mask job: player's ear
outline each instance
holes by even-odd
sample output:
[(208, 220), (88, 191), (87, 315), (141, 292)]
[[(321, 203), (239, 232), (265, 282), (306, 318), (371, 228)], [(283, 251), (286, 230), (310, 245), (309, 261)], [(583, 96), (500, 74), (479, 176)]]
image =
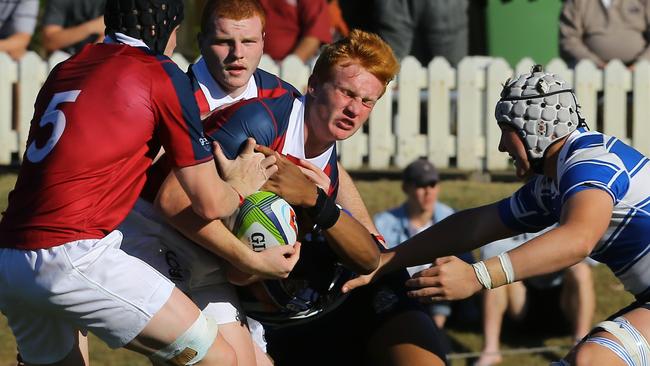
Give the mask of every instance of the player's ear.
[(315, 76), (313, 74), (308, 78), (307, 94), (311, 96), (311, 97), (315, 97), (317, 93), (318, 85), (317, 86), (318, 83)]

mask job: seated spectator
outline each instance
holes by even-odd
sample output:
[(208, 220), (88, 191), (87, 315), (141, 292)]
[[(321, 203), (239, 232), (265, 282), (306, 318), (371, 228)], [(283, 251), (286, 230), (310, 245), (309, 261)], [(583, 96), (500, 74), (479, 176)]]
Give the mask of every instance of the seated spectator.
[(266, 11), (266, 29), (264, 51), (274, 59), (280, 61), (292, 53), (305, 62), (314, 57), (317, 53), (321, 45), (332, 41), (328, 4), (326, 0), (261, 0), (260, 2)]
[(48, 0), (46, 4), (43, 20), (42, 40), (44, 48), (49, 52), (53, 52), (57, 50), (61, 50), (70, 54), (78, 52), (85, 44), (90, 43), (99, 42), (103, 40), (105, 27), (103, 16), (106, 0)]
[(425, 67), (434, 56), (443, 56), (454, 66), (468, 53), (468, 17), (467, 12), (468, 0), (382, 0), (374, 3), (374, 20), (377, 33), (391, 46), (400, 60), (408, 55), (414, 55)]
[(619, 59), (625, 64), (631, 67), (638, 59), (645, 59), (650, 60), (650, 52), (647, 35), (650, 16), (650, 6), (647, 0), (568, 0), (564, 2), (560, 20), (560, 56), (571, 66), (575, 66), (581, 59), (588, 59), (594, 62), (598, 67), (603, 68), (611, 59)]
[[(595, 307), (595, 293), (590, 265), (596, 264), (594, 260), (588, 259), (565, 270), (532, 278), (484, 291), (483, 298), (483, 321), (484, 343), (481, 356), (474, 366), (485, 366), (496, 365), (502, 361), (500, 350), (500, 337), (504, 315), (507, 313), (512, 322), (527, 333), (558, 334), (570, 333), (576, 342), (586, 335), (591, 328)], [(522, 234), (514, 237), (493, 242), (481, 248), (482, 260), (488, 259), (515, 248), (539, 234)]]
[[(375, 225), (385, 238), (386, 243), (389, 248), (394, 247), (411, 237), (452, 214), (454, 210), (445, 204), (437, 201), (440, 190), (439, 181), (439, 175), (434, 165), (424, 158), (420, 158), (408, 165), (403, 172), (402, 189), (406, 196), (406, 200), (402, 205), (377, 214), (374, 219)], [(437, 326), (442, 329), (452, 310), (449, 301), (432, 304), (429, 311)], [(411, 276), (416, 273), (431, 266), (429, 264), (406, 268)], [(475, 262), (470, 252), (459, 257), (469, 263)]]
[(0, 0), (0, 52), (5, 52), (15, 60), (18, 60), (26, 51), (35, 28), (39, 4), (38, 0)]

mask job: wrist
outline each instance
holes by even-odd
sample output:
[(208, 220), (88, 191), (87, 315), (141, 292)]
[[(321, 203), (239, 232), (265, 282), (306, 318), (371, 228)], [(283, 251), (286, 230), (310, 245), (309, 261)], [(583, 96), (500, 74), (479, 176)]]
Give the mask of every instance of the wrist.
[(328, 196), (322, 188), (317, 187), (317, 194), (316, 203), (311, 207), (306, 207), (305, 212), (312, 220), (317, 228), (324, 230), (328, 229), (335, 225), (340, 216), (340, 209), (336, 204), (332, 198)]

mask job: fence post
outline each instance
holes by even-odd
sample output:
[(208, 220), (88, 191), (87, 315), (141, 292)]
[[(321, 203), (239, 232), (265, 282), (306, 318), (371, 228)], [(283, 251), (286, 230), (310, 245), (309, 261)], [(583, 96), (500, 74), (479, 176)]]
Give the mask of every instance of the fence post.
[(545, 71), (556, 74), (561, 78), (567, 82), (567, 87), (571, 87), (574, 85), (573, 80), (573, 73), (571, 69), (569, 69), (564, 61), (558, 58), (555, 58), (549, 62), (546, 67)]
[(395, 127), (397, 145), (397, 149), (395, 159), (395, 164), (399, 167), (404, 167), (417, 158), (426, 154), (425, 138), (420, 133), (420, 113), (421, 99), (420, 95), (421, 89), (426, 86), (426, 74), (424, 69), (417, 59), (411, 56), (408, 56), (401, 61), (401, 70), (398, 77), (398, 98), (397, 117)]
[(276, 75), (280, 75), (279, 71), (280, 71), (279, 67), (275, 61), (269, 56), (267, 54), (263, 54), (258, 67), (272, 74)]
[(291, 84), (301, 92), (305, 93), (307, 89), (308, 80), (310, 73), (310, 68), (298, 57), (294, 55), (290, 55), (281, 62), (280, 71), (281, 78)]
[(633, 76), (633, 115), (632, 138), (633, 146), (646, 156), (650, 155), (650, 130), (650, 62), (643, 60), (636, 63)]
[(391, 81), (387, 87), (384, 94), (375, 105), (368, 121), (369, 148), (368, 155), (368, 161), (370, 169), (380, 169), (390, 167), (390, 159), (395, 150), (395, 142), (392, 131), (392, 112), (393, 90), (395, 86), (395, 81)]
[(465, 57), (458, 65), (457, 129), (457, 167), (461, 169), (472, 170), (477, 170), (482, 169), (481, 159), (484, 148), (483, 129), (482, 124), (483, 96), (482, 92), (485, 86), (485, 75), (483, 71), (479, 69), (471, 57)]
[(0, 52), (0, 80), (0, 165), (9, 165), (11, 162), (12, 152), (17, 151), (17, 135), (13, 128), (13, 110), (14, 106), (13, 87), (17, 80), (18, 75), (16, 62), (11, 59), (7, 53)]
[(597, 129), (597, 112), (598, 98), (597, 93), (603, 88), (602, 76), (602, 72), (596, 68), (592, 61), (583, 58), (574, 69), (574, 87), (579, 104), (581, 113), (590, 127), (595, 130)]
[(612, 60), (606, 66), (604, 72), (604, 110), (603, 133), (614, 136), (626, 142), (630, 141), (627, 135), (627, 93), (631, 88), (631, 77), (630, 73), (620, 60)]
[(60, 63), (68, 59), (71, 55), (65, 52), (58, 50), (53, 53), (50, 56), (47, 60), (47, 72), (48, 74)]
[(34, 113), (34, 104), (38, 94), (47, 76), (48, 70), (48, 66), (47, 62), (41, 59), (39, 55), (31, 51), (22, 57), (19, 63), (19, 86), (18, 109), (18, 125), (17, 129), (18, 137), (18, 153), (19, 159), (22, 159), (26, 146), (25, 146), (29, 131), (30, 122)]
[(456, 150), (455, 137), (451, 132), (452, 123), (451, 116), (451, 96), (450, 90), (454, 89), (456, 85), (455, 81), (456, 73), (444, 57), (436, 57), (428, 64), (428, 99), (427, 120), (428, 156), (429, 160), (439, 167), (444, 168), (448, 168), (450, 164), (450, 158), (454, 156)]
[(501, 136), (500, 128), (496, 122), (494, 115), (494, 111), (496, 104), (500, 98), (502, 86), (508, 78), (512, 76), (512, 70), (503, 58), (496, 59), (488, 66), (486, 78), (486, 104), (485, 109), (486, 153), (486, 165), (488, 170), (502, 170), (508, 168), (508, 155), (498, 151), (498, 147)]

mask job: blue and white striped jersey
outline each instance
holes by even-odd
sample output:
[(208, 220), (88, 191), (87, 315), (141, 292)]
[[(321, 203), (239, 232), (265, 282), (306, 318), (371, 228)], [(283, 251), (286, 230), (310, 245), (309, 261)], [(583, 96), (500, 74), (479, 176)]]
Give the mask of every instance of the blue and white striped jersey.
[(650, 293), (650, 256), (648, 252), (650, 248), (650, 170), (649, 159), (639, 152), (616, 138), (599, 133), (579, 129), (571, 134), (560, 152), (557, 169), (557, 181), (543, 176), (537, 176), (525, 185), (512, 196), (498, 203), (501, 220), (510, 228), (525, 232), (535, 232), (558, 222), (563, 204), (574, 194), (585, 189), (602, 189), (611, 196), (614, 206), (609, 227), (590, 255), (594, 259), (607, 265), (621, 281), (627, 290), (638, 297)]

